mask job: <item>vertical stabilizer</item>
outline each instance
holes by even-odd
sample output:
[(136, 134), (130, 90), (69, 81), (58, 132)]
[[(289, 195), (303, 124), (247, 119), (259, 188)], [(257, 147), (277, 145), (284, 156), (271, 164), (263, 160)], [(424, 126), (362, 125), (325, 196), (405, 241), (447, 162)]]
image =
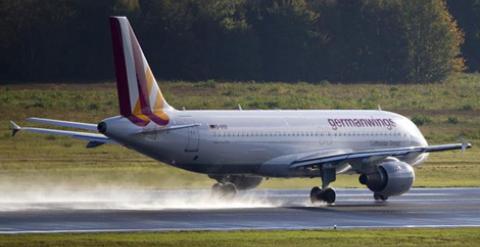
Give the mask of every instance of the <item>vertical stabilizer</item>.
[(116, 72), (118, 97), (119, 97), (120, 114), (139, 126), (145, 126), (151, 121), (159, 125), (167, 125), (169, 122), (169, 117), (166, 112), (172, 108), (168, 104), (164, 98), (156, 81), (134, 33), (126, 17), (110, 17), (114, 59), (114, 63)]

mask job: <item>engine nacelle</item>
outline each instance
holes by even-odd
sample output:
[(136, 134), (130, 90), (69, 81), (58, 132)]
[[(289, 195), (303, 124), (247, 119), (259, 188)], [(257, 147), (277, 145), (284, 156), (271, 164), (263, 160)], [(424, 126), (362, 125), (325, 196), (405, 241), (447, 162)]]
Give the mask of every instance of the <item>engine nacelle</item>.
[(378, 195), (386, 196), (387, 197), (391, 196), (400, 195), (406, 192), (411, 188), (413, 183), (415, 179), (415, 174), (413, 168), (407, 163), (396, 160), (391, 160), (380, 164), (377, 168), (376, 172), (368, 174), (362, 174), (359, 179), (361, 184), (366, 185), (370, 190), (374, 192)]
[(238, 190), (246, 190), (255, 188), (262, 182), (263, 178), (263, 177), (258, 176), (236, 175), (226, 175), (222, 176), (214, 175), (209, 175), (209, 177), (214, 179), (221, 183), (233, 183)]

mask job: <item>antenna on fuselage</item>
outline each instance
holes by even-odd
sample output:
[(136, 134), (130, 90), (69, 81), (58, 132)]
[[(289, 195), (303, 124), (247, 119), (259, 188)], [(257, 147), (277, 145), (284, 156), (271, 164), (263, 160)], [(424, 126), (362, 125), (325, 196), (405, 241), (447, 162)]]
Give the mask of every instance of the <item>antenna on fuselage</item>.
[(239, 103), (238, 105), (238, 110), (241, 111), (244, 109), (242, 107)]
[(378, 106), (378, 110), (381, 111), (382, 111), (382, 109), (379, 103)]

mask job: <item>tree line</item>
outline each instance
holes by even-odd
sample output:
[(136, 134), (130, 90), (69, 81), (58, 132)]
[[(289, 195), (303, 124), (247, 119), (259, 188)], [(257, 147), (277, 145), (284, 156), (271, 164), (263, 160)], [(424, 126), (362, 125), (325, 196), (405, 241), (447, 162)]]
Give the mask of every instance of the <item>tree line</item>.
[(348, 82), (370, 81), (405, 82), (432, 82), (441, 80), (456, 71), (478, 71), (480, 64), (480, 5), (479, 0), (260, 0), (41, 0), (0, 0), (0, 80), (93, 80), (114, 79), (108, 15), (124, 15), (128, 17), (157, 78), (172, 80), (196, 80), (217, 79), (221, 80), (298, 81), (318, 82), (324, 80)]

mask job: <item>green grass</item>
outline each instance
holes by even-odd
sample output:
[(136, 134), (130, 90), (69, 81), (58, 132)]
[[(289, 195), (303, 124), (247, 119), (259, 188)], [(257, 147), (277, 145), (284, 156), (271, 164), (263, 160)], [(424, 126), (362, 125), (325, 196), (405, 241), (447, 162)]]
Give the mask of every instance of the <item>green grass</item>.
[(83, 246), (172, 246), (178, 247), (187, 246), (203, 247), (212, 246), (270, 246), (274, 247), (291, 246), (332, 246), (336, 247), (357, 246), (458, 246), (466, 247), (480, 245), (480, 228), (422, 229), (379, 229), (345, 230), (297, 231), (244, 231), (222, 232), (179, 232), (157, 233), (105, 233), (83, 234), (32, 234), (10, 235), (0, 235), (0, 246), (66, 246), (70, 247)]
[[(397, 112), (420, 120), (424, 124), (420, 127), (430, 144), (456, 142), (461, 135), (473, 143), (475, 147), (465, 153), (457, 152), (433, 153), (426, 164), (416, 170), (417, 174), (416, 186), (480, 186), (480, 150), (477, 146), (480, 142), (480, 74), (458, 74), (444, 82), (436, 84), (419, 84), (395, 85), (363, 83), (359, 84), (306, 84), (235, 82), (201, 82), (197, 83), (181, 82), (161, 82), (160, 86), (170, 104), (179, 109), (184, 106), (188, 109), (235, 109), (239, 103), (245, 109), (323, 109), (338, 108), (373, 109), (380, 105), (382, 109)], [(22, 133), (11, 139), (7, 120), (14, 120), (23, 125), (27, 124), (24, 119), (30, 116), (44, 117), (89, 122), (98, 122), (104, 118), (118, 114), (117, 97), (114, 82), (92, 84), (14, 84), (2, 83), (0, 89), (0, 184), (14, 183), (19, 186), (31, 186), (32, 182), (55, 185), (60, 184), (94, 186), (98, 185), (161, 188), (181, 187), (185, 188), (210, 186), (213, 182), (204, 175), (191, 173), (164, 165), (125, 148), (113, 145), (106, 145), (93, 149), (84, 149), (85, 142), (59, 137)], [(319, 184), (319, 179), (271, 179), (261, 185), (265, 188), (306, 188)], [(339, 187), (358, 187), (357, 176), (340, 176), (333, 185)]]

